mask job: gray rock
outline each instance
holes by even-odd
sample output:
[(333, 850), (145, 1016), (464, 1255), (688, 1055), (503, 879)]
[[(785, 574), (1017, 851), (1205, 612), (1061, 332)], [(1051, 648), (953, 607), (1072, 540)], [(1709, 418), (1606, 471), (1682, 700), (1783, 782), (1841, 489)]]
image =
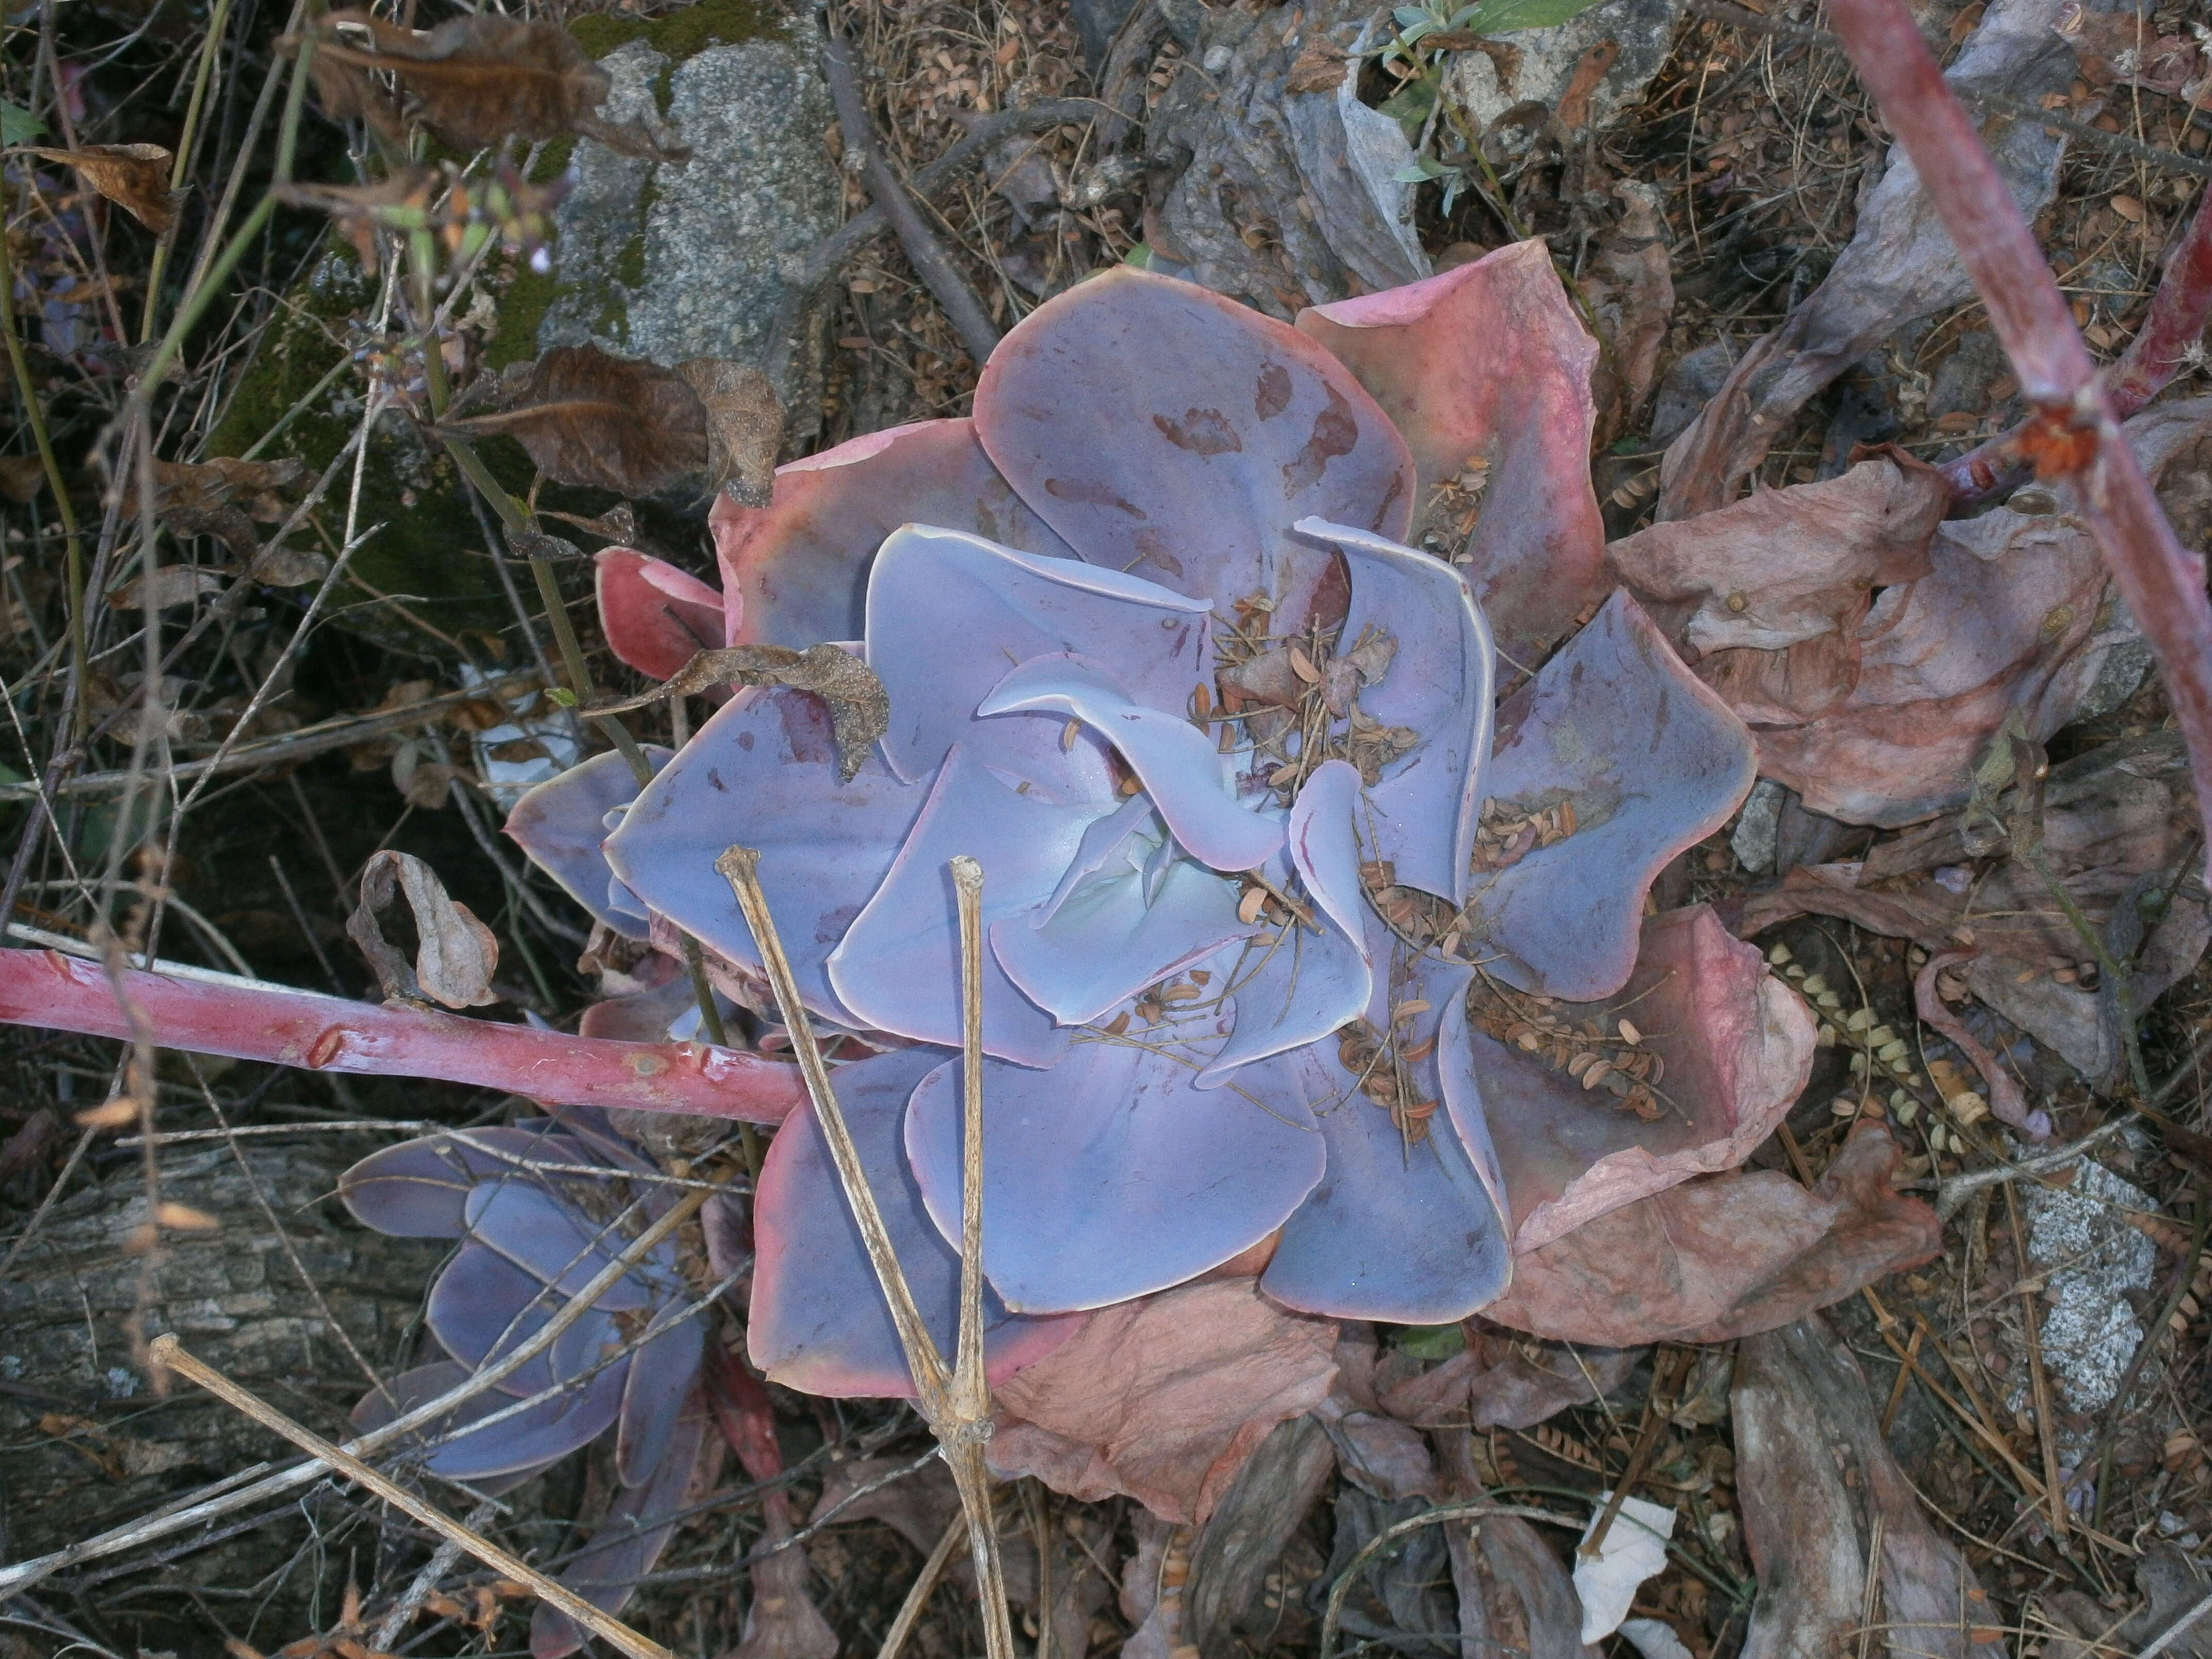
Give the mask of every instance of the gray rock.
[[(612, 351), (665, 363), (708, 356), (768, 368), (782, 257), (808, 250), (837, 225), (838, 180), (823, 142), (834, 114), (813, 53), (778, 39), (712, 45), (679, 64), (644, 41), (630, 41), (600, 60), (615, 82), (603, 113), (611, 121), (666, 119), (692, 153), (685, 163), (665, 163), (618, 155), (588, 138), (575, 143), (576, 186), (559, 206), (554, 249), (556, 291), (538, 325), (538, 348), (594, 342)], [(666, 109), (656, 108), (656, 91), (665, 88)]]
[(1741, 812), (1731, 838), (1731, 848), (1743, 868), (1756, 874), (1772, 872), (1778, 852), (1780, 814), (1784, 798), (1790, 793), (1773, 779), (1762, 778), (1756, 782)]
[(1457, 52), (1446, 76), (1446, 94), (1459, 104), (1477, 131), (1485, 131), (1509, 109), (1529, 100), (1540, 101), (1556, 111), (1586, 52), (1608, 40), (1617, 44), (1618, 56), (1590, 97), (1587, 120), (1601, 127), (1641, 94), (1666, 58), (1680, 12), (1679, 0), (1602, 0), (1561, 25), (1504, 32), (1492, 38), (1518, 52), (1519, 63), (1503, 71), (1492, 55), (1477, 50)]
[(2150, 1195), (2096, 1162), (2085, 1158), (2069, 1187), (2052, 1188), (2034, 1182), (2019, 1182), (2030, 1263), (2048, 1276), (2040, 1334), (2041, 1352), (2064, 1409), (2079, 1413), (2095, 1413), (2113, 1404), (2122, 1377), (2145, 1333), (2127, 1297), (2151, 1287), (2157, 1253), (2150, 1239), (2125, 1219), (2125, 1212), (2156, 1211)]

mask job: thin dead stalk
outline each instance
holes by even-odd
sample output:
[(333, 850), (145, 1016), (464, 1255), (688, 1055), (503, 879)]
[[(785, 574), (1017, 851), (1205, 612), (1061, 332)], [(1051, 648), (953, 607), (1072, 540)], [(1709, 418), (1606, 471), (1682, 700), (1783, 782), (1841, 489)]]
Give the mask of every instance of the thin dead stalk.
[(2153, 650), (2189, 750), (2200, 815), (2212, 823), (2212, 598), (2206, 592), (2203, 559), (2182, 549), (2130, 448), (2051, 271), (1968, 114), (1949, 88), (1901, 0), (1835, 0), (1831, 14), (1837, 31), (1883, 118), (1912, 161), (1981, 298), (2027, 399), (2037, 410), (2021, 443), (2042, 477), (2067, 478), (2080, 492), (2083, 514), (2128, 606)]
[(878, 1659), (898, 1659), (921, 1617), (929, 1596), (944, 1573), (968, 1542), (964, 1516), (953, 1518), (945, 1529), (913, 1581), (878, 1652)]
[(992, 1429), (981, 1330), (981, 866), (967, 857), (951, 860), (958, 901), (962, 955), (963, 1108), (962, 1271), (959, 1339), (953, 1364), (948, 1366), (921, 1316), (893, 1246), (836, 1093), (759, 880), (757, 849), (732, 845), (716, 860), (751, 931), (805, 1079), (816, 1115), (908, 1359), (921, 1413), (937, 1436), (962, 1500), (983, 1613), (988, 1659), (1013, 1659), (1014, 1651), (983, 1446)]
[(154, 1340), (150, 1351), (156, 1364), (186, 1377), (252, 1419), (277, 1433), (500, 1573), (529, 1588), (534, 1594), (633, 1659), (674, 1659), (668, 1650), (461, 1522), (455, 1520), (367, 1464), (289, 1418), (184, 1349), (173, 1334), (165, 1334)]

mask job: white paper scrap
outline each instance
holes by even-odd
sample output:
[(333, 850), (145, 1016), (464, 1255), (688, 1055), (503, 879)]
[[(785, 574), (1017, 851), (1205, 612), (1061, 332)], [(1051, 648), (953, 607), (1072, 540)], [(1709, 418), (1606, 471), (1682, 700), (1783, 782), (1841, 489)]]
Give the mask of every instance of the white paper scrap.
[[(1592, 1645), (1620, 1628), (1641, 1583), (1662, 1571), (1666, 1565), (1665, 1540), (1671, 1537), (1677, 1511), (1631, 1497), (1624, 1498), (1595, 1559), (1577, 1554), (1571, 1578), (1583, 1608), (1582, 1643)], [(1612, 1496), (1601, 1492), (1583, 1536), (1586, 1542)]]
[(1648, 1618), (1632, 1618), (1623, 1621), (1618, 1632), (1637, 1649), (1642, 1659), (1692, 1659), (1692, 1654), (1671, 1626), (1659, 1620)]

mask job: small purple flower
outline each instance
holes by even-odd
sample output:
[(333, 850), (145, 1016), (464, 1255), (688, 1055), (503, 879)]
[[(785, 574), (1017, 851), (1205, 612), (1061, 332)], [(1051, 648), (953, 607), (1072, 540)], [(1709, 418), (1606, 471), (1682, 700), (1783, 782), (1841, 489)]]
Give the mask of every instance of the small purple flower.
[[(837, 1070), (836, 1086), (926, 1316), (950, 1336), (959, 1214), (959, 975), (948, 859), (971, 854), (986, 871), (984, 1256), (994, 1371), (1018, 1369), (1061, 1338), (1068, 1315), (1166, 1288), (1267, 1245), (1264, 1292), (1311, 1313), (1426, 1323), (1459, 1318), (1504, 1293), (1525, 1223), (1547, 1236), (1742, 1153), (1811, 1038), (1749, 951), (1710, 927), (1668, 935), (1669, 965), (1637, 987), (1688, 1044), (1748, 1031), (1764, 1069), (1706, 1065), (1704, 1097), (1651, 1125), (1568, 1080), (1564, 1102), (1524, 1052), (1469, 1026), (1474, 982), (1556, 1009), (1620, 994), (1638, 968), (1645, 892), (1665, 862), (1723, 823), (1753, 781), (1749, 735), (1623, 592), (1607, 596), (1588, 467), (1589, 349), (1539, 246), (1528, 244), (1427, 282), (1279, 324), (1186, 283), (1125, 269), (1089, 281), (1039, 308), (992, 356), (969, 419), (894, 428), (783, 469), (767, 509), (717, 508), (726, 638), (788, 645), (851, 638), (890, 696), (890, 731), (844, 782), (821, 704), (789, 690), (738, 693), (641, 791), (597, 761), (526, 797), (509, 830), (602, 921), (668, 945), (680, 927), (723, 960), (730, 994), (757, 1000), (757, 951), (714, 860), (732, 842), (761, 848), (762, 882), (811, 1014), (895, 1048)], [(828, 1395), (909, 1392), (899, 1350), (811, 1113), (777, 1132), (757, 1194), (750, 1352), (777, 1381)], [(664, 672), (715, 618), (714, 590), (626, 551), (602, 556), (601, 612), (628, 660)], [(1500, 855), (1479, 832), (1544, 813), (1551, 830)], [(1496, 706), (1497, 629), (1515, 684)]]

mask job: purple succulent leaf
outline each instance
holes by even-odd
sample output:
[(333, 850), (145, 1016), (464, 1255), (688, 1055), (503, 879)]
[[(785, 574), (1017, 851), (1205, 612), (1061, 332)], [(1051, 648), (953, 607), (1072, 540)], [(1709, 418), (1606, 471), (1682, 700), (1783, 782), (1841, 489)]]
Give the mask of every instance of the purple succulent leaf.
[[(610, 1264), (625, 1242), (618, 1232), (603, 1229), (553, 1194), (533, 1185), (514, 1182), (483, 1185), (470, 1193), (464, 1212), (471, 1237), (564, 1296), (573, 1296)], [(596, 1305), (610, 1312), (639, 1310), (652, 1300), (648, 1270), (641, 1264), (599, 1297)]]
[(339, 1179), (339, 1196), (357, 1221), (380, 1232), (402, 1237), (459, 1237), (465, 1231), (465, 1206), (469, 1193), (478, 1182), (507, 1178), (536, 1179), (519, 1168), (522, 1161), (585, 1164), (593, 1161), (577, 1141), (549, 1133), (551, 1126), (541, 1118), (527, 1125), (471, 1130), (466, 1136), (432, 1136), (401, 1143), (368, 1156), (348, 1169)]
[[(559, 1127), (585, 1143), (599, 1161), (620, 1170), (647, 1175), (659, 1175), (659, 1167), (640, 1153), (629, 1138), (613, 1125), (604, 1109), (588, 1104), (563, 1104), (554, 1107)], [(546, 1120), (528, 1120), (533, 1123)]]
[[(473, 1481), (504, 1475), (521, 1479), (597, 1438), (614, 1420), (620, 1404), (622, 1375), (616, 1370), (605, 1372), (578, 1391), (555, 1395), (486, 1428), (462, 1434), (424, 1458), (423, 1468), (441, 1476)], [(368, 1432), (456, 1386), (468, 1374), (465, 1367), (435, 1364), (404, 1373), (387, 1385), (399, 1399), (396, 1408), (383, 1391), (372, 1391), (355, 1407), (350, 1420), (356, 1431)], [(515, 1398), (495, 1389), (471, 1397), (450, 1418), (419, 1431), (428, 1440), (514, 1407)]]
[(1686, 669), (1641, 608), (1622, 590), (1498, 711), (1497, 745), (1486, 778), (1488, 798), (1528, 812), (1570, 802), (1577, 826), (1565, 840), (1532, 848), (1515, 864), (1477, 875), (1472, 903), (1472, 934), (1498, 957), (1492, 971), (1522, 988), (1571, 1000), (1595, 1000), (1617, 991), (1634, 966), (1645, 893), (1667, 861), (1723, 825), (1751, 788), (1758, 762), (1750, 732), (1720, 698)]
[(984, 714), (1031, 710), (1063, 714), (1090, 726), (1121, 755), (1181, 846), (1218, 871), (1241, 871), (1258, 867), (1281, 846), (1284, 834), (1279, 816), (1243, 803), (1229, 765), (1208, 732), (1193, 725), (1184, 712), (1149, 707), (1138, 701), (1115, 674), (1087, 657), (1063, 653), (1034, 658), (1006, 673), (979, 708)]
[(661, 1464), (698, 1374), (705, 1342), (702, 1318), (685, 1316), (684, 1304), (678, 1299), (657, 1316), (630, 1358), (617, 1431), (616, 1466), (623, 1486), (634, 1488), (647, 1483)]
[(1805, 1087), (1814, 1054), (1815, 1022), (1801, 998), (1770, 974), (1759, 949), (1732, 938), (1709, 907), (1700, 906), (1645, 918), (1636, 967), (1617, 997), (1604, 1004), (1565, 1006), (1558, 1016), (1577, 1027), (1589, 1020), (1610, 1033), (1627, 1014), (1664, 1067), (1657, 1090), (1666, 1110), (1649, 1123), (1622, 1109), (1612, 1096), (1485, 1034), (1473, 1035), (1474, 1063), (1482, 1076), (1485, 1114), (1496, 1133), (1516, 1229), (1516, 1249), (1523, 1254), (1562, 1237), (1587, 1221), (1699, 1175), (1737, 1167), (1768, 1136)]
[(1228, 976), (1235, 996), (1236, 1020), (1231, 1036), (1197, 1074), (1193, 1085), (1201, 1091), (1218, 1089), (1237, 1067), (1319, 1040), (1365, 1011), (1372, 993), (1371, 967), (1363, 939), (1363, 914), (1354, 812), (1359, 799), (1360, 776), (1349, 763), (1328, 761), (1308, 779), (1289, 813), (1286, 860), (1316, 907), (1317, 929), (1293, 925), (1280, 936), (1254, 940)]
[[(686, 1395), (679, 1397), (667, 1413), (667, 1431), (656, 1461), (642, 1469), (646, 1479), (626, 1486), (614, 1498), (592, 1540), (560, 1574), (560, 1582), (605, 1612), (617, 1613), (627, 1603), (638, 1581), (653, 1571), (675, 1528), (675, 1518), (684, 1508), (707, 1436), (712, 1430), (703, 1400), (687, 1389)], [(549, 1603), (539, 1602), (533, 1615), (530, 1638), (532, 1659), (564, 1659), (580, 1650), (586, 1638), (572, 1620)]]
[[(1322, 1176), (1323, 1152), (1292, 1060), (1261, 1061), (1243, 1070), (1231, 1087), (1202, 1093), (1194, 1087), (1197, 1067), (1223, 1024), (1217, 1012), (1174, 1016), (1139, 1040), (1089, 1035), (1048, 1073), (987, 1061), (984, 1085), (984, 1271), (1008, 1306), (1036, 1314), (1094, 1308), (1177, 1285), (1252, 1247), (1281, 1224)], [(905, 1135), (908, 1156), (939, 1231), (957, 1235), (961, 1202), (961, 1084), (957, 1062), (934, 1070), (914, 1091)], [(1185, 1037), (1200, 1044), (1197, 1053), (1179, 1053)]]
[(1487, 624), (1464, 575), (1450, 563), (1356, 529), (1308, 520), (1295, 526), (1300, 534), (1335, 544), (1349, 563), (1352, 593), (1339, 649), (1346, 652), (1371, 629), (1395, 639), (1396, 649), (1383, 676), (1359, 690), (1359, 708), (1387, 725), (1408, 728), (1417, 735), (1413, 748), (1388, 767), (1367, 795), (1376, 857), (1394, 864), (1396, 882), (1464, 904), (1476, 829), (1481, 774), (1491, 749), (1495, 654)]
[[(425, 1322), (443, 1347), (457, 1359), (474, 1369), (532, 1339), (564, 1304), (543, 1282), (483, 1244), (464, 1244), (434, 1280), (425, 1306)], [(547, 1349), (495, 1386), (514, 1396), (528, 1396), (589, 1370), (620, 1340), (611, 1314), (596, 1306), (565, 1329)]]
[[(1535, 661), (1604, 589), (1604, 530), (1590, 479), (1589, 447), (1595, 410), (1589, 381), (1599, 349), (1576, 314), (1544, 243), (1533, 239), (1422, 282), (1301, 312), (1296, 325), (1343, 362), (1398, 426), (1419, 466), (1422, 531), (1455, 550), (1465, 536), (1466, 571), (1505, 651), (1522, 661)], [(1437, 489), (1453, 483), (1472, 462), (1486, 469), (1486, 483), (1471, 537), (1461, 528), (1466, 500)], [(1406, 530), (1376, 526), (1397, 540), (1409, 539)]]
[[(884, 544), (869, 579), (866, 658), (889, 694), (892, 720), (882, 745), (893, 770), (909, 781), (921, 781), (937, 768), (953, 743), (976, 740), (975, 709), (1010, 667), (1037, 656), (1082, 650), (1110, 662), (1139, 699), (1154, 707), (1182, 709), (1212, 667), (1207, 605), (1131, 575), (1067, 559), (1021, 553), (961, 532), (914, 523), (895, 532)], [(1038, 721), (1041, 734), (1056, 740), (1057, 729)]]
[[(1340, 1317), (1440, 1324), (1461, 1318), (1502, 1293), (1510, 1279), (1510, 1230), (1496, 1190), (1496, 1173), (1462, 1037), (1453, 1056), (1450, 1026), (1458, 1018), (1463, 1033), (1463, 1000), (1473, 970), (1409, 952), (1370, 911), (1364, 931), (1368, 952), (1378, 969), (1365, 1020), (1375, 1033), (1395, 1030), (1399, 1052), (1422, 1056), (1400, 1063), (1418, 1102), (1437, 1106), (1418, 1139), (1401, 1130), (1391, 1114), (1360, 1092), (1361, 1079), (1345, 1067), (1337, 1044), (1324, 1040), (1300, 1051), (1328, 1158), (1326, 1177), (1288, 1221), (1260, 1288), (1296, 1310)], [(1393, 1022), (1393, 1011), (1421, 1003), (1428, 1006)], [(1449, 1090), (1443, 1071), (1447, 1059), (1459, 1059)]]
[(903, 783), (872, 753), (850, 783), (841, 783), (827, 711), (811, 695), (782, 689), (742, 692), (711, 719), (639, 799), (606, 847), (609, 862), (651, 907), (732, 961), (758, 969), (761, 959), (726, 880), (714, 867), (716, 859), (733, 842), (761, 850), (760, 878), (805, 1000), (817, 1014), (843, 1025), (860, 1024), (832, 986), (825, 965), (831, 951), (883, 881), (929, 793), (926, 785)]
[[(622, 892), (601, 848), (608, 835), (607, 815), (629, 805), (640, 793), (634, 775), (622, 754), (611, 750), (591, 758), (525, 793), (510, 812), (505, 827), (507, 834), (573, 898), (598, 920), (631, 939), (642, 940), (648, 935), (632, 894)], [(666, 764), (673, 751), (647, 744), (643, 750), (656, 773)]]
[[(912, 1398), (915, 1391), (894, 1327), (815, 1116), (805, 1108), (788, 1117), (771, 1143), (763, 1165), (756, 1208), (757, 1255), (746, 1343), (755, 1366), (781, 1384), (824, 1396)], [(916, 1084), (946, 1060), (942, 1048), (896, 1050), (839, 1067), (833, 1075), (837, 1097), (916, 1304), (941, 1352), (951, 1355), (957, 1331), (958, 1255), (929, 1218), (901, 1144), (907, 1102)], [(987, 1371), (994, 1383), (1057, 1346), (1080, 1322), (1013, 1316), (988, 1284), (984, 1292)]]
[(860, 637), (870, 564), (885, 538), (905, 523), (922, 523), (968, 532), (1033, 553), (1073, 558), (1073, 550), (1022, 501), (986, 456), (968, 419), (917, 422), (863, 436), (779, 469), (767, 510), (716, 514), (714, 526), (723, 570), (731, 643), (769, 643), (802, 648), (821, 641)]
[(1216, 872), (1180, 857), (1169, 863), (1154, 893), (1147, 870), (1137, 864), (1092, 875), (1054, 909), (1049, 905), (996, 922), (989, 932), (994, 956), (1018, 988), (1066, 1025), (1079, 1025), (1103, 1016), (1146, 987), (1215, 953), (1222, 945), (1253, 931), (1237, 915), (1237, 889)]
[[(956, 1046), (961, 1040), (961, 982), (954, 891), (946, 864), (955, 855), (972, 855), (984, 868), (982, 913), (986, 927), (1022, 915), (1048, 898), (1078, 851), (1085, 829), (1105, 811), (1053, 804), (1007, 786), (965, 744), (948, 755), (918, 821), (884, 879), (829, 957), (829, 975), (842, 1000), (868, 1026), (922, 1042)], [(983, 1035), (987, 1051), (1030, 1065), (1049, 1065), (1066, 1050), (1067, 1038), (1048, 1012), (1025, 996), (994, 958), (987, 957), (983, 974)]]
[(1402, 538), (1410, 525), (1416, 477), (1405, 442), (1345, 367), (1294, 330), (1195, 285), (1121, 266), (1048, 301), (1006, 336), (984, 368), (975, 397), (975, 428), (982, 446), (1023, 498), (1091, 563), (1143, 574), (1227, 611), (1236, 600), (1259, 592), (1275, 599), (1279, 623), (1296, 633), (1332, 568), (1329, 557), (1287, 537), (1297, 520), (1314, 515)]

